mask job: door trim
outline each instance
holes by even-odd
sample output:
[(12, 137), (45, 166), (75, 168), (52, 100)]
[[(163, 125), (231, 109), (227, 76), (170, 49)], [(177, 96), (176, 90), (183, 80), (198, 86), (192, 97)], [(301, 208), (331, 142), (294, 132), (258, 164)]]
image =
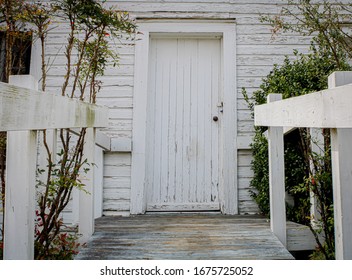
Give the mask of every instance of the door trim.
[(147, 96), (148, 85), (149, 51), (150, 35), (154, 33), (169, 35), (171, 34), (178, 35), (185, 35), (195, 33), (205, 36), (209, 34), (219, 34), (222, 39), (222, 54), (223, 92), (223, 111), (222, 126), (220, 130), (220, 162), (219, 195), (220, 208), (223, 214), (238, 214), (237, 158), (237, 120), (236, 55), (236, 26), (234, 21), (208, 20), (203, 21), (187, 20), (147, 20), (138, 22), (139, 31), (136, 42), (135, 49), (135, 66), (133, 107), (132, 142), (131, 190), (130, 214), (143, 214), (147, 209), (147, 200), (145, 183), (146, 175)]

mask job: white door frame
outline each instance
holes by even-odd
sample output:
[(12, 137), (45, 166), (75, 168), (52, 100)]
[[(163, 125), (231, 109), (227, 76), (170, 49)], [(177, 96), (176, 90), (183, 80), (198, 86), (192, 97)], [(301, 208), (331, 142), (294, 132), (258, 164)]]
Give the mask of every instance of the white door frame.
[(138, 23), (138, 28), (139, 32), (135, 47), (135, 72), (134, 81), (132, 143), (131, 199), (130, 210), (130, 214), (141, 214), (145, 213), (147, 205), (145, 181), (146, 175), (147, 97), (148, 86), (149, 54), (150, 33), (165, 33), (165, 35), (175, 34), (183, 36), (195, 34), (207, 36), (213, 34), (221, 35), (222, 41), (222, 49), (223, 97), (223, 106), (222, 125), (220, 135), (220, 167), (219, 190), (219, 200), (222, 213), (231, 215), (238, 214), (237, 158), (237, 102), (236, 79), (236, 26), (234, 20), (146, 20)]

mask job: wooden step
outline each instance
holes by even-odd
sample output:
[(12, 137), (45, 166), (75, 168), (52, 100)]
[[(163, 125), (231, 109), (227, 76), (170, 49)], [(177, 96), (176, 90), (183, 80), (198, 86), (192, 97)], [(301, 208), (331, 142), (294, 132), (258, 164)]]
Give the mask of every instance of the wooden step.
[(264, 218), (253, 216), (230, 216), (207, 214), (182, 214), (157, 215), (156, 214), (126, 217), (103, 217), (96, 220), (96, 230), (86, 247), (81, 250), (75, 259), (86, 260), (122, 260), (161, 259), (174, 260), (179, 259), (183, 260), (228, 259), (248, 259), (253, 260), (294, 259), (291, 255), (270, 230), (269, 222)]

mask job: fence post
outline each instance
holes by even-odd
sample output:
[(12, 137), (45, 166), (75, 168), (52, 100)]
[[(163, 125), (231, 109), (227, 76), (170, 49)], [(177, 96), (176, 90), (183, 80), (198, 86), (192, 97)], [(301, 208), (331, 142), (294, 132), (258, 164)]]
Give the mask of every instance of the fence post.
[[(269, 183), (270, 205), (270, 216), (271, 230), (286, 248), (286, 218), (285, 195), (285, 186), (284, 163), (284, 150), (283, 131), (283, 127), (268, 127), (268, 139), (269, 161)], [(281, 94), (269, 94), (267, 100), (268, 103), (283, 99)]]
[[(83, 182), (85, 185), (85, 191), (80, 191), (79, 196), (79, 233), (81, 236), (80, 241), (84, 243), (88, 241), (88, 240), (94, 232), (94, 170), (94, 166), (90, 164), (89, 171), (85, 174), (83, 174), (84, 178)], [(86, 132), (84, 150), (84, 155), (87, 160), (89, 164), (95, 163), (95, 128), (87, 128)]]
[[(11, 260), (27, 260), (34, 259), (34, 235), (35, 213), (35, 190), (36, 180), (35, 176), (36, 172), (37, 142), (37, 131), (13, 131), (7, 133), (7, 150), (6, 173), (5, 215), (4, 246), (4, 259)], [(10, 76), (10, 84), (33, 89), (37, 89), (37, 83), (32, 76)]]
[[(348, 128), (344, 129), (339, 128), (337, 129), (331, 129), (331, 152), (332, 162), (333, 184), (334, 213), (335, 233), (335, 256), (337, 260), (347, 259), (352, 260), (352, 189), (351, 183), (352, 181), (352, 151), (351, 147), (352, 135), (352, 129)], [(347, 84), (352, 83), (352, 72), (335, 72), (329, 76), (329, 89)]]
[[(321, 157), (324, 153), (324, 138), (322, 129), (318, 128), (310, 128), (310, 136), (311, 152)], [(310, 206), (311, 225), (316, 228), (317, 223), (321, 218), (321, 214), (318, 203), (316, 195), (311, 190), (310, 193), (310, 200), (311, 208)], [(311, 171), (312, 169), (313, 176), (315, 172), (314, 165), (314, 164), (312, 159), (310, 159)], [(320, 188), (319, 184), (316, 188)]]
[(103, 149), (97, 146), (95, 146), (95, 157), (94, 176), (94, 188), (95, 186), (94, 195), (94, 219), (102, 217), (103, 213), (103, 181), (104, 153)]

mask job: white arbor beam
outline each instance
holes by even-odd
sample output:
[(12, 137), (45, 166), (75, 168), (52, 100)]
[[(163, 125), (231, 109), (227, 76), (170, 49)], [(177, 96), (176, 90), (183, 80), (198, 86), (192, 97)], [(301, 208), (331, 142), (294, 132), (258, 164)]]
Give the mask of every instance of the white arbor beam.
[(344, 85), (336, 88), (313, 93), (270, 103), (256, 106), (254, 112), (256, 126), (283, 126), (300, 127), (339, 128), (347, 128), (351, 127), (352, 119), (352, 85)]
[[(106, 127), (108, 123), (108, 112), (107, 108), (97, 106), (59, 96), (49, 94), (23, 88), (21, 86), (26, 85), (35, 88), (37, 84), (31, 76), (15, 76), (10, 80), (18, 86), (0, 83), (0, 131), (8, 131), (7, 164), (5, 210), (4, 259), (33, 259), (34, 255), (35, 182), (37, 150), (37, 129), (51, 129), (87, 127), (87, 141), (85, 149), (85, 155), (90, 163), (94, 163), (95, 145), (95, 127)], [(94, 169), (92, 165), (85, 179), (86, 189), (90, 194), (82, 194), (80, 200), (80, 232), (84, 241), (93, 233), (94, 227), (93, 187), (94, 181)]]
[[(352, 72), (336, 72), (329, 76), (329, 90), (322, 91), (298, 97), (277, 101), (255, 107), (255, 125), (269, 127), (269, 141), (280, 136), (274, 134), (272, 129), (281, 129), (274, 127), (291, 126), (295, 127), (326, 128), (331, 128), (331, 147), (333, 182), (335, 233), (335, 243), (336, 259), (352, 259), (352, 189), (351, 185), (352, 179), (352, 149), (350, 148), (352, 137), (352, 84)], [(275, 172), (275, 166), (277, 169), (276, 178), (271, 178), (272, 174), (269, 175), (271, 180), (283, 180), (282, 176), (283, 172), (280, 168), (281, 164), (273, 162), (272, 158), (276, 158), (281, 161), (281, 148), (276, 150), (269, 145), (269, 167), (271, 172)], [(270, 192), (277, 190), (272, 187), (273, 183), (270, 181), (271, 188)], [(279, 202), (281, 199), (281, 194), (277, 194)], [(285, 213), (281, 209), (277, 213)], [(281, 146), (280, 141), (278, 145)]]
[[(50, 129), (69, 128), (92, 127), (106, 127), (108, 123), (108, 110), (107, 108), (86, 103), (78, 100), (41, 92), (29, 89), (21, 88), (3, 83), (0, 83), (0, 131), (27, 130), (37, 130)], [(19, 86), (26, 85), (22, 81)]]
[[(286, 248), (286, 218), (285, 195), (285, 185), (284, 162), (284, 150), (283, 127), (268, 127), (268, 139), (269, 161), (269, 184), (270, 206), (270, 218), (271, 230)], [(267, 103), (283, 99), (281, 94), (270, 94), (268, 96)]]
[[(337, 260), (347, 259), (352, 260), (352, 174), (352, 151), (351, 147), (352, 137), (352, 120), (349, 126), (349, 128), (342, 129), (344, 128), (331, 129), (331, 150), (332, 162), (333, 184), (334, 208), (335, 240), (335, 256)], [(352, 72), (336, 72), (329, 76), (329, 88), (333, 88), (339, 86), (352, 82)], [(346, 108), (350, 111), (352, 111), (350, 105), (346, 104)], [(352, 97), (352, 92), (348, 92), (349, 96)], [(340, 100), (344, 103), (344, 98)]]

